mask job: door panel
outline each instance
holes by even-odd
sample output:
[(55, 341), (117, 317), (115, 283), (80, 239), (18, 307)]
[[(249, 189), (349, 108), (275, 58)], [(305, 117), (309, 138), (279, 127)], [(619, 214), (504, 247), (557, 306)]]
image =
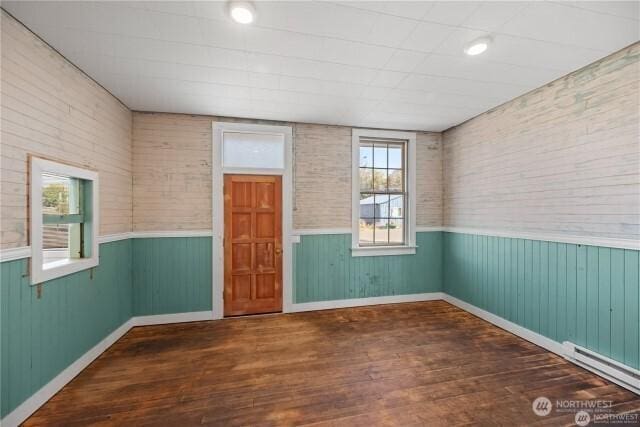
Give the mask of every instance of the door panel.
[(225, 266), (224, 307), (224, 316), (277, 312), (282, 310), (282, 186), (281, 176), (225, 175), (224, 180), (224, 262)]

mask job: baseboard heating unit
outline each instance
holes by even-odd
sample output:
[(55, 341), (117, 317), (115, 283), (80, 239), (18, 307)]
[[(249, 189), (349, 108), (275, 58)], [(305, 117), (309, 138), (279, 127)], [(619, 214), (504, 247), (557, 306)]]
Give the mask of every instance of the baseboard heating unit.
[(572, 362), (589, 370), (615, 383), (632, 391), (637, 394), (640, 394), (640, 371), (636, 369), (602, 355), (598, 353), (568, 341), (564, 341), (563, 345), (565, 348), (565, 357)]

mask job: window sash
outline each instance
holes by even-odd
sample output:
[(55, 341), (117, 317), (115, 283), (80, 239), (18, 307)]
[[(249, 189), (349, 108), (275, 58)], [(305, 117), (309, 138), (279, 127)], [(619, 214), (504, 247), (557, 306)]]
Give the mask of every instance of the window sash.
[[(99, 174), (94, 171), (35, 157), (30, 157), (30, 240), (31, 252), (30, 283), (34, 285), (99, 265), (99, 248), (97, 238), (99, 226)], [(67, 209), (60, 209), (58, 213), (49, 210), (46, 214), (43, 199), (43, 190), (49, 182), (47, 175), (52, 175), (70, 179), (73, 183), (69, 187), (69, 213), (64, 213)], [(68, 226), (68, 244), (64, 251), (69, 256), (58, 260), (51, 260), (47, 257), (52, 251), (45, 247), (45, 228), (53, 225)]]
[(47, 214), (43, 214), (43, 224), (47, 225), (64, 224), (79, 224), (84, 223), (84, 214), (69, 214), (63, 215)]
[[(359, 153), (363, 147), (371, 148), (371, 159), (370, 164), (362, 167), (359, 155), (358, 162), (358, 171), (371, 170), (371, 189), (362, 189), (362, 182), (359, 181), (360, 195), (360, 200), (365, 200), (366, 196), (385, 195), (389, 196), (387, 213), (384, 217), (376, 215), (376, 205), (374, 196), (372, 217), (363, 217), (360, 210), (358, 215), (360, 221), (372, 222), (372, 241), (364, 240), (359, 229), (358, 236), (358, 244), (362, 247), (371, 247), (400, 246), (406, 245), (408, 240), (408, 229), (405, 215), (407, 211), (408, 201), (406, 165), (407, 148), (408, 142), (404, 141), (367, 138), (360, 138), (358, 146)], [(391, 220), (402, 221), (402, 242), (392, 241), (390, 235), (391, 230), (390, 225)], [(389, 190), (389, 171), (401, 171), (401, 191)], [(393, 196), (402, 196), (402, 217), (391, 217), (391, 205)], [(389, 167), (389, 154), (391, 148), (401, 148), (400, 167)], [(375, 175), (375, 170), (384, 170), (386, 177), (386, 190), (376, 190)], [(385, 167), (376, 166), (376, 148), (385, 148)], [(386, 239), (376, 242), (376, 231), (386, 234)], [(384, 229), (376, 230), (376, 225), (379, 220), (387, 222)], [(360, 180), (360, 173), (358, 179)]]

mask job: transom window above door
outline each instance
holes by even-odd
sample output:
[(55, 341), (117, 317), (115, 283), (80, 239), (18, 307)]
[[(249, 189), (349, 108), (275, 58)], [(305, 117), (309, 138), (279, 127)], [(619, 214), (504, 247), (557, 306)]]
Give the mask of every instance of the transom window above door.
[(223, 145), (222, 156), (223, 166), (227, 169), (232, 169), (243, 170), (241, 169), (282, 170), (285, 168), (285, 138), (283, 134), (275, 133), (262, 133), (246, 131), (225, 131), (223, 134)]
[(355, 129), (353, 133), (353, 244), (352, 251), (354, 256), (369, 255), (390, 255), (415, 253), (415, 134), (406, 132), (367, 130)]

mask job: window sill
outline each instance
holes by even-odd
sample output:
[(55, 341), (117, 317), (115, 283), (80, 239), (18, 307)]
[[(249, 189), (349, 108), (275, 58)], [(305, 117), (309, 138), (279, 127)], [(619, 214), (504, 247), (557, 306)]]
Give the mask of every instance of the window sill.
[(387, 246), (383, 247), (355, 247), (351, 248), (352, 257), (373, 256), (384, 256), (407, 255), (414, 255), (416, 252), (417, 246)]
[[(54, 261), (43, 265), (39, 270), (36, 266), (32, 272), (32, 277), (31, 286), (35, 285), (64, 276), (93, 268), (99, 265), (98, 257), (96, 256), (91, 258), (73, 259), (66, 259)], [(32, 256), (32, 263), (34, 258)]]

